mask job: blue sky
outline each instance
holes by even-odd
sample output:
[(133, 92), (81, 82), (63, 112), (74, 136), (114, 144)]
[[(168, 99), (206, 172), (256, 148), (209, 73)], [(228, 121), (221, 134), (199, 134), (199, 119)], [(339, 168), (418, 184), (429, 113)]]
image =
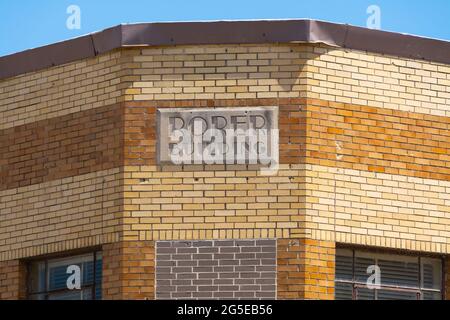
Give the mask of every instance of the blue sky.
[[(165, 21), (264, 19), (308, 18), (364, 26), (368, 17), (366, 11), (369, 5), (378, 5), (381, 10), (381, 29), (450, 40), (450, 0), (284, 0), (118, 0), (0, 0), (0, 56), (27, 49), (75, 37), (122, 23)], [(81, 8), (81, 30), (69, 30), (66, 26), (66, 21), (69, 16), (66, 12), (68, 6), (73, 4)]]

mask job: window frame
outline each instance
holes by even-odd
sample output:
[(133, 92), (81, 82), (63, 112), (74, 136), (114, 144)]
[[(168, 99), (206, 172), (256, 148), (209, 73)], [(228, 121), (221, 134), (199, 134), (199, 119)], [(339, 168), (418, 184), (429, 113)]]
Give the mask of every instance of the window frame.
[[(93, 279), (91, 284), (85, 285), (81, 284), (81, 288), (77, 290), (82, 292), (86, 290), (91, 290), (91, 300), (97, 300), (96, 295), (96, 289), (103, 284), (97, 282), (96, 262), (100, 254), (102, 263), (103, 265), (103, 255), (101, 249), (93, 249), (93, 250), (69, 253), (53, 256), (48, 256), (27, 261), (26, 266), (27, 273), (26, 280), (26, 295), (28, 300), (31, 300), (33, 296), (43, 295), (45, 298), (42, 300), (48, 300), (52, 295), (62, 293), (74, 291), (67, 288), (63, 289), (59, 289), (49, 290), (49, 263), (60, 260), (69, 259), (73, 259), (87, 257), (88, 255), (92, 255), (93, 267)], [(32, 264), (44, 263), (44, 269), (45, 277), (44, 281), (45, 285), (45, 291), (40, 291), (32, 292)]]
[[(405, 292), (414, 293), (418, 296), (416, 300), (423, 300), (424, 293), (440, 293), (441, 299), (445, 300), (445, 258), (441, 256), (424, 253), (408, 253), (374, 249), (372, 250), (365, 248), (338, 246), (336, 248), (336, 257), (339, 250), (346, 250), (352, 252), (352, 280), (337, 279), (336, 276), (334, 282), (348, 285), (352, 285), (352, 300), (358, 300), (358, 288), (366, 288), (367, 284), (356, 280), (355, 264), (356, 258), (356, 252), (360, 253), (364, 257), (371, 257), (378, 265), (378, 260), (383, 257), (394, 256), (401, 262), (408, 262), (412, 259), (417, 259), (418, 267), (418, 287), (410, 287), (402, 285), (398, 286), (386, 285), (379, 285), (380, 288), (374, 291), (375, 300), (378, 300), (378, 290), (384, 290), (396, 292)], [(440, 289), (423, 288), (423, 272), (422, 259), (434, 259), (440, 261), (441, 270)], [(335, 292), (335, 299), (336, 297), (336, 290)]]

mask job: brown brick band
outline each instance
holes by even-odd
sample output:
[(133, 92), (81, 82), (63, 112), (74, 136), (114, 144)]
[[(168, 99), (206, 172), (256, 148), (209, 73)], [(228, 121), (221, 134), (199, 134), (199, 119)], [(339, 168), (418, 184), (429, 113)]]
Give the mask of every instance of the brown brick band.
[(279, 106), (279, 118), (280, 140), (279, 155), (281, 164), (298, 164), (304, 162), (305, 148), (304, 150), (305, 132), (305, 113), (301, 110), (304, 103), (304, 99), (234, 99), (230, 100), (191, 100), (169, 101), (157, 101), (127, 102), (125, 110), (125, 165), (156, 165), (156, 143), (157, 139), (156, 126), (156, 112), (157, 108), (182, 108), (180, 107), (192, 108), (235, 107), (242, 107), (247, 106), (251, 107), (262, 106)]
[(307, 100), (307, 163), (327, 166), (344, 168), (441, 180), (450, 180), (450, 118), (388, 109), (336, 103), (320, 100)]
[(123, 107), (119, 104), (93, 109), (11, 128), (0, 131), (0, 190), (26, 186), (61, 178), (84, 174), (114, 168), (121, 165), (123, 156), (122, 147), (122, 129)]
[(280, 150), (280, 164), (300, 164), (305, 162), (305, 155), (308, 163), (329, 166), (450, 181), (450, 118), (395, 110), (336, 103), (321, 100), (287, 99), (276, 99), (193, 100), (126, 102), (123, 109), (121, 104), (84, 111), (0, 131), (0, 190), (9, 189), (112, 168), (123, 165), (156, 165), (156, 109), (170, 107), (196, 107), (279, 106)]
[(304, 163), (306, 154), (307, 163), (328, 166), (443, 180), (450, 180), (450, 118), (395, 110), (329, 102), (323, 100), (301, 99), (237, 99), (235, 100), (202, 100), (137, 102), (127, 103), (125, 114), (125, 165), (136, 165), (155, 164), (156, 126), (155, 114), (157, 108), (174, 107), (210, 107), (265, 106), (276, 105), (280, 106), (280, 164), (297, 164)]

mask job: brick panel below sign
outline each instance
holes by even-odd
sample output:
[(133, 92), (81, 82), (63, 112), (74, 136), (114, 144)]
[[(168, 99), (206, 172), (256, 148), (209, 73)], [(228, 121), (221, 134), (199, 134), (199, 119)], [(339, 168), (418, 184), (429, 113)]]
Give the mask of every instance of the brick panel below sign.
[(276, 295), (276, 240), (213, 240), (209, 241), (156, 241), (156, 299), (275, 299)]

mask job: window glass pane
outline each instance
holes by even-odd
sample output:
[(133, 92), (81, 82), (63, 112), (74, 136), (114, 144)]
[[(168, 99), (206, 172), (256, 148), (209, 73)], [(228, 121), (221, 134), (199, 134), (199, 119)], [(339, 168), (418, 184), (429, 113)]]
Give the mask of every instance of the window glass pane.
[(92, 290), (90, 289), (84, 289), (82, 290), (71, 290), (57, 293), (53, 293), (49, 295), (48, 299), (51, 300), (91, 300), (92, 296)]
[[(442, 263), (441, 259), (415, 256), (397, 254), (384, 254), (375, 252), (346, 250), (338, 249), (336, 252), (336, 268), (335, 297), (338, 300), (345, 300), (353, 297), (359, 300), (415, 300), (419, 299), (428, 300), (438, 300), (442, 299)], [(366, 287), (367, 280), (373, 275), (373, 270), (367, 271), (370, 266), (378, 266), (380, 271), (380, 287), (376, 289), (370, 289)], [(354, 271), (354, 279), (352, 279), (352, 268)], [(354, 251), (354, 260), (352, 258)]]
[(337, 250), (336, 259), (336, 279), (341, 280), (346, 280), (351, 281), (353, 278), (353, 254), (352, 250), (339, 249)]
[(82, 285), (84, 286), (93, 284), (94, 280), (94, 266), (93, 261), (91, 261), (83, 263), (82, 268)]
[(98, 259), (97, 260), (95, 266), (95, 271), (94, 270), (93, 267), (93, 260), (83, 263), (82, 268), (82, 284), (85, 285), (92, 285), (94, 281), (94, 272), (95, 272), (95, 283), (101, 283), (102, 271), (102, 263), (101, 256), (96, 258)]
[(375, 300), (375, 290), (370, 289), (366, 288), (358, 287), (356, 290), (356, 299), (359, 300)]
[[(55, 266), (51, 266), (49, 263), (48, 271), (49, 275), (48, 286), (48, 290), (51, 291), (65, 289), (67, 289), (67, 283), (68, 277), (72, 275), (67, 273), (67, 269), (69, 265)], [(81, 268), (81, 264), (77, 264), (80, 268)]]
[(61, 259), (57, 259), (48, 261), (48, 290), (51, 291), (56, 290), (67, 289), (67, 281), (70, 276), (74, 274), (73, 272), (67, 273), (69, 266), (78, 266), (80, 269), (81, 282), (82, 286), (89, 284), (92, 284), (93, 276), (93, 266), (92, 262), (93, 258), (93, 253), (88, 255), (84, 255)]
[(422, 268), (422, 288), (431, 289), (435, 289), (440, 290), (442, 285), (442, 264), (441, 260), (437, 259), (425, 258), (421, 258)]
[(442, 296), (441, 292), (432, 292), (424, 291), (422, 297), (423, 300), (442, 300)]
[(46, 294), (32, 294), (34, 295), (30, 295), (29, 298), (31, 300), (46, 300)]
[(352, 300), (352, 291), (353, 285), (351, 284), (336, 282), (335, 287), (335, 299), (338, 300)]
[(101, 254), (97, 254), (96, 269), (96, 282), (97, 284), (101, 284), (102, 280), (102, 258)]
[(87, 288), (89, 289), (85, 289), (82, 291), (82, 295), (81, 299), (84, 300), (90, 300), (94, 299), (92, 297), (92, 288)]
[(54, 293), (50, 294), (49, 293), (48, 300), (81, 300), (81, 295), (80, 290), (73, 290), (69, 291), (66, 291), (58, 293)]
[[(47, 261), (34, 262), (30, 264), (30, 299), (42, 300), (46, 299), (53, 300), (81, 300), (92, 299), (95, 290), (95, 299), (101, 299), (102, 265), (102, 254), (96, 254), (97, 259), (94, 265), (94, 253), (91, 254), (81, 255), (68, 258), (47, 260)], [(70, 270), (68, 266), (78, 266), (80, 270), (81, 289), (76, 289), (70, 290), (67, 286), (67, 281), (70, 276), (74, 275), (74, 271)], [(68, 269), (71, 272), (67, 273)]]
[(100, 284), (96, 285), (95, 290), (95, 299), (97, 300), (101, 300), (102, 298), (102, 292), (101, 281)]
[(31, 293), (36, 293), (43, 292), (46, 290), (45, 279), (45, 262), (39, 262), (31, 264), (30, 269), (30, 285), (29, 285)]
[(391, 290), (378, 290), (378, 300), (417, 300), (418, 298), (417, 293), (415, 292), (393, 291)]
[(419, 288), (419, 270), (418, 259), (414, 259), (417, 261), (405, 261), (402, 256), (392, 256), (392, 257), (380, 259), (378, 261), (378, 266), (380, 267), (381, 277), (381, 285), (395, 286), (410, 287)]
[(96, 269), (96, 275), (95, 294), (95, 299), (97, 300), (101, 300), (102, 296), (102, 256), (101, 254), (97, 254)]
[(376, 264), (376, 262), (374, 258), (361, 257), (355, 256), (355, 267), (354, 265), (355, 271), (355, 279), (357, 282), (366, 283), (368, 279), (372, 274), (373, 273), (367, 273), (367, 271), (368, 267)]

